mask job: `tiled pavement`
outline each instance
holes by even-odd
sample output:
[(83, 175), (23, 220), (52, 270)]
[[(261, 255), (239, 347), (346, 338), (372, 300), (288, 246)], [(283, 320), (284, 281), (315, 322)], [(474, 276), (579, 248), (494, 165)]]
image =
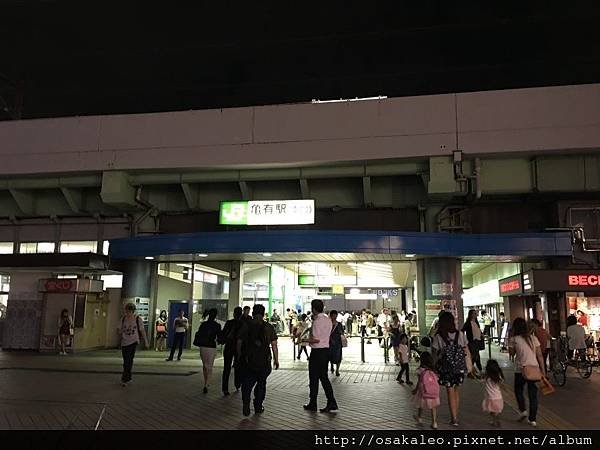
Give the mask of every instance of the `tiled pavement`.
[[(306, 413), (300, 406), (306, 402), (308, 389), (307, 362), (292, 360), (291, 347), (283, 338), (280, 344), (282, 367), (269, 376), (265, 415), (245, 418), (241, 415), (241, 402), (239, 393), (223, 398), (220, 392), (221, 359), (217, 359), (212, 388), (207, 395), (202, 394), (201, 368), (196, 351), (189, 351), (182, 362), (167, 363), (154, 352), (143, 352), (136, 358), (134, 380), (131, 386), (123, 389), (118, 383), (120, 367), (119, 353), (111, 350), (64, 357), (6, 352), (0, 353), (0, 429), (140, 429), (416, 429), (410, 404), (410, 388), (395, 384), (397, 368), (394, 364), (384, 365), (377, 345), (365, 346), (367, 363), (361, 364), (358, 340), (354, 340), (346, 351), (341, 377), (331, 377), (341, 410), (335, 414)], [(600, 393), (600, 373), (595, 373), (591, 380), (580, 380), (574, 375), (564, 388), (557, 388), (557, 393), (543, 398), (538, 423), (544, 429), (598, 428), (598, 414), (590, 407), (590, 414), (575, 414), (583, 408), (573, 399), (597, 398)], [(467, 380), (461, 390), (461, 429), (488, 429), (487, 418), (481, 411), (482, 387), (478, 381)], [(527, 425), (515, 422), (515, 398), (506, 385), (503, 429), (528, 429)], [(444, 397), (440, 411), (440, 429), (450, 428)], [(565, 405), (572, 405), (573, 415), (569, 409)]]

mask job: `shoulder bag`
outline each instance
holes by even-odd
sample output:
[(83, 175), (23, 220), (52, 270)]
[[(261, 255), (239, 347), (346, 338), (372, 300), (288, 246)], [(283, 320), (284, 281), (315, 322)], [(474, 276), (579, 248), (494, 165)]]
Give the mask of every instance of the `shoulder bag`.
[[(527, 381), (531, 381), (536, 382), (542, 380), (542, 374), (538, 364), (534, 365), (522, 365), (522, 375)], [(535, 348), (532, 343), (531, 338), (527, 338), (526, 342), (529, 348), (533, 351), (535, 356)]]

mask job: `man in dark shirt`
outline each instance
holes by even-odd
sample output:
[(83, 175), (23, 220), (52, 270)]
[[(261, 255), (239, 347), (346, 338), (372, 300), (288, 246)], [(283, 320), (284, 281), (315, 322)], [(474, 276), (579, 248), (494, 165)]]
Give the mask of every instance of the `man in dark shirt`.
[(251, 308), (248, 306), (244, 306), (243, 311), (242, 320), (245, 321), (251, 321), (252, 319), (252, 315), (251, 317), (250, 312)]
[(244, 416), (250, 416), (250, 398), (254, 387), (254, 408), (256, 415), (264, 412), (263, 402), (266, 395), (266, 386), (267, 378), (271, 372), (271, 348), (272, 352), (273, 367), (277, 370), (279, 366), (277, 340), (277, 336), (272, 325), (264, 321), (265, 307), (257, 303), (253, 308), (253, 317), (251, 321), (243, 321), (242, 325), (238, 334), (237, 345), (237, 351), (239, 359), (239, 364), (242, 371), (242, 389), (243, 411)]
[(242, 316), (242, 308), (238, 306), (234, 308), (233, 315), (233, 319), (228, 320), (225, 324), (219, 341), (224, 345), (223, 353), (224, 361), (224, 366), (222, 378), (222, 389), (224, 396), (230, 395), (229, 390), (229, 381), (232, 363), (234, 367), (234, 384), (237, 392), (241, 388), (240, 371), (237, 365), (237, 359), (235, 356), (237, 348), (237, 335), (242, 324), (241, 318)]

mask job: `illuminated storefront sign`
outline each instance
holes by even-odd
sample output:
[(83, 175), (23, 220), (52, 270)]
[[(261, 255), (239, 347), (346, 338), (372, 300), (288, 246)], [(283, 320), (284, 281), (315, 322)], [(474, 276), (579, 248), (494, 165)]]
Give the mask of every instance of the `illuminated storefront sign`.
[(498, 288), (500, 296), (503, 297), (522, 294), (524, 292), (523, 287), (523, 282), (521, 274), (517, 274), (500, 280), (498, 282)]
[(314, 200), (274, 200), (272, 201), (245, 201), (221, 202), (220, 209), (220, 217), (219, 224), (224, 225), (290, 225), (315, 224), (315, 204)]
[(588, 274), (580, 275), (574, 275), (570, 274), (567, 275), (568, 281), (568, 286), (598, 286), (600, 281), (600, 275), (594, 274), (586, 275)]

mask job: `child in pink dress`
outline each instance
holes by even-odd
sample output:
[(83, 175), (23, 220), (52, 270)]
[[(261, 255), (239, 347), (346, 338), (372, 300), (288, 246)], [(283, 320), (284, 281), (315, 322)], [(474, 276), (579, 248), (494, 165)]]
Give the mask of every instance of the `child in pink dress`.
[(486, 366), (485, 383), (485, 395), (482, 404), (483, 411), (489, 413), (491, 417), (491, 426), (500, 426), (499, 416), (503, 409), (503, 397), (500, 387), (504, 380), (503, 373), (497, 361), (492, 359), (488, 361)]
[(413, 405), (417, 408), (417, 412), (414, 417), (418, 424), (422, 424), (422, 413), (423, 409), (427, 409), (431, 410), (432, 423), (431, 428), (438, 429), (437, 420), (437, 407), (440, 405), (438, 377), (434, 370), (433, 358), (431, 354), (427, 352), (423, 352), (420, 356), (420, 366), (417, 370), (418, 382), (415, 388), (412, 392), (413, 396)]

